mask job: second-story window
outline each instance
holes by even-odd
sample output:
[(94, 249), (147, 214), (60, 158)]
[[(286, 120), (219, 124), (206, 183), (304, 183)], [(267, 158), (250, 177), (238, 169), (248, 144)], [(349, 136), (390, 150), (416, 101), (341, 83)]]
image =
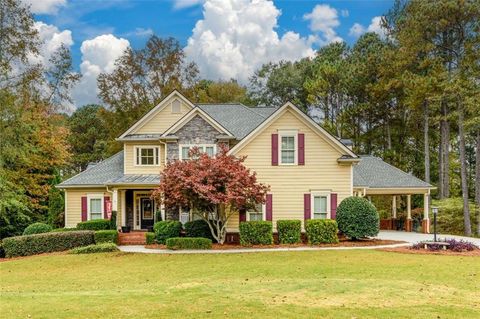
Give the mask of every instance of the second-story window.
[(144, 146), (140, 147), (136, 147), (136, 165), (143, 166), (154, 166), (159, 164), (159, 148), (157, 147)]
[(190, 159), (189, 154), (190, 149), (197, 147), (199, 148), (200, 152), (205, 153), (210, 156), (214, 156), (216, 153), (216, 145), (214, 144), (194, 145), (190, 145), (182, 144), (180, 146), (180, 159), (182, 160), (186, 160)]
[(285, 131), (279, 133), (280, 139), (280, 149), (279, 147), (280, 155), (280, 164), (285, 165), (296, 165), (297, 143), (297, 131)]

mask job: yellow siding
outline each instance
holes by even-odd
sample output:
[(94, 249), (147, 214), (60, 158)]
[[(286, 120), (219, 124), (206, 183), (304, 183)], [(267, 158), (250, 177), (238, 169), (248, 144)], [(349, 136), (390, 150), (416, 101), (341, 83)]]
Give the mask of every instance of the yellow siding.
[(174, 124), (188, 112), (191, 110), (191, 107), (181, 101), (181, 113), (171, 113), (171, 103), (176, 97), (172, 97), (169, 101), (166, 101), (166, 105), (161, 111), (156, 114), (151, 118), (142, 126), (135, 130), (135, 134), (160, 133), (164, 132)]
[[(258, 180), (271, 186), (273, 218), (274, 227), (277, 220), (282, 219), (304, 219), (304, 194), (313, 191), (330, 191), (338, 194), (338, 203), (352, 194), (351, 165), (342, 166), (337, 163), (337, 159), (342, 155), (326, 142), (325, 138), (320, 136), (302, 121), (292, 111), (288, 110), (274, 121), (241, 150), (236, 155), (247, 155), (245, 163), (247, 167), (256, 172)], [(305, 165), (299, 166), (271, 166), (271, 134), (276, 133), (280, 130), (291, 130), (295, 129), (305, 134)], [(238, 216), (227, 225), (230, 231), (238, 227)]]
[(106, 192), (106, 189), (102, 188), (94, 188), (90, 189), (65, 189), (66, 201), (66, 214), (65, 227), (68, 228), (76, 227), (77, 223), (81, 222), (81, 196), (87, 196), (87, 194), (97, 194), (102, 193), (106, 196), (112, 196), (111, 193)]
[[(165, 164), (165, 146), (157, 141), (151, 141), (147, 142), (124, 142), (124, 166), (125, 174), (159, 174)], [(159, 166), (135, 166), (135, 146), (141, 146), (143, 145), (151, 145), (160, 147), (159, 154)]]

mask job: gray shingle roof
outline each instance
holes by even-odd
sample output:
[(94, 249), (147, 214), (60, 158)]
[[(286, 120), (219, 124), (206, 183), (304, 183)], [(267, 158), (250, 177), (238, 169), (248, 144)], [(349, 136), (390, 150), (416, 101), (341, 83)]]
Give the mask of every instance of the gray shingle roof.
[(133, 184), (137, 185), (142, 184), (146, 185), (159, 184), (160, 180), (160, 175), (152, 174), (147, 175), (133, 174), (124, 174), (124, 153), (122, 151), (107, 159), (87, 168), (87, 169), (56, 186), (60, 188), (76, 186), (82, 187), (83, 186), (97, 185), (99, 186), (120, 184), (124, 185)]
[(433, 186), (421, 180), (416, 177), (401, 170), (385, 162), (380, 158), (373, 156), (360, 156), (361, 160), (358, 164), (353, 166), (353, 183), (354, 187), (385, 188), (428, 188)]
[(216, 121), (235, 136), (238, 140), (242, 139), (258, 126), (277, 109), (276, 108), (270, 107), (252, 108), (239, 104), (198, 104), (197, 106), (204, 111)]

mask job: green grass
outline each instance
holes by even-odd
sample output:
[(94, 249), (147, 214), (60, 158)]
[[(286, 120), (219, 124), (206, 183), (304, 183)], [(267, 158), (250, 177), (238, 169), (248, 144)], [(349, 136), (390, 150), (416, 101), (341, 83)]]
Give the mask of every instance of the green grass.
[(88, 255), (57, 255), (32, 257), (0, 263), (0, 318), (100, 318), (331, 318), (478, 318), (480, 311), (480, 258), (474, 257), (413, 255), (372, 251), (338, 251), (292, 252), (210, 255), (151, 255), (116, 253)]

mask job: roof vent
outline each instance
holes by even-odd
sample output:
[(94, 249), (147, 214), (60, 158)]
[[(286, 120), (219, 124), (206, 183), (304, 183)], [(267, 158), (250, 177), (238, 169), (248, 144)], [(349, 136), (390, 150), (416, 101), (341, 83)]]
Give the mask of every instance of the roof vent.
[(171, 104), (171, 109), (172, 113), (176, 114), (181, 113), (181, 102), (177, 99), (175, 99)]

